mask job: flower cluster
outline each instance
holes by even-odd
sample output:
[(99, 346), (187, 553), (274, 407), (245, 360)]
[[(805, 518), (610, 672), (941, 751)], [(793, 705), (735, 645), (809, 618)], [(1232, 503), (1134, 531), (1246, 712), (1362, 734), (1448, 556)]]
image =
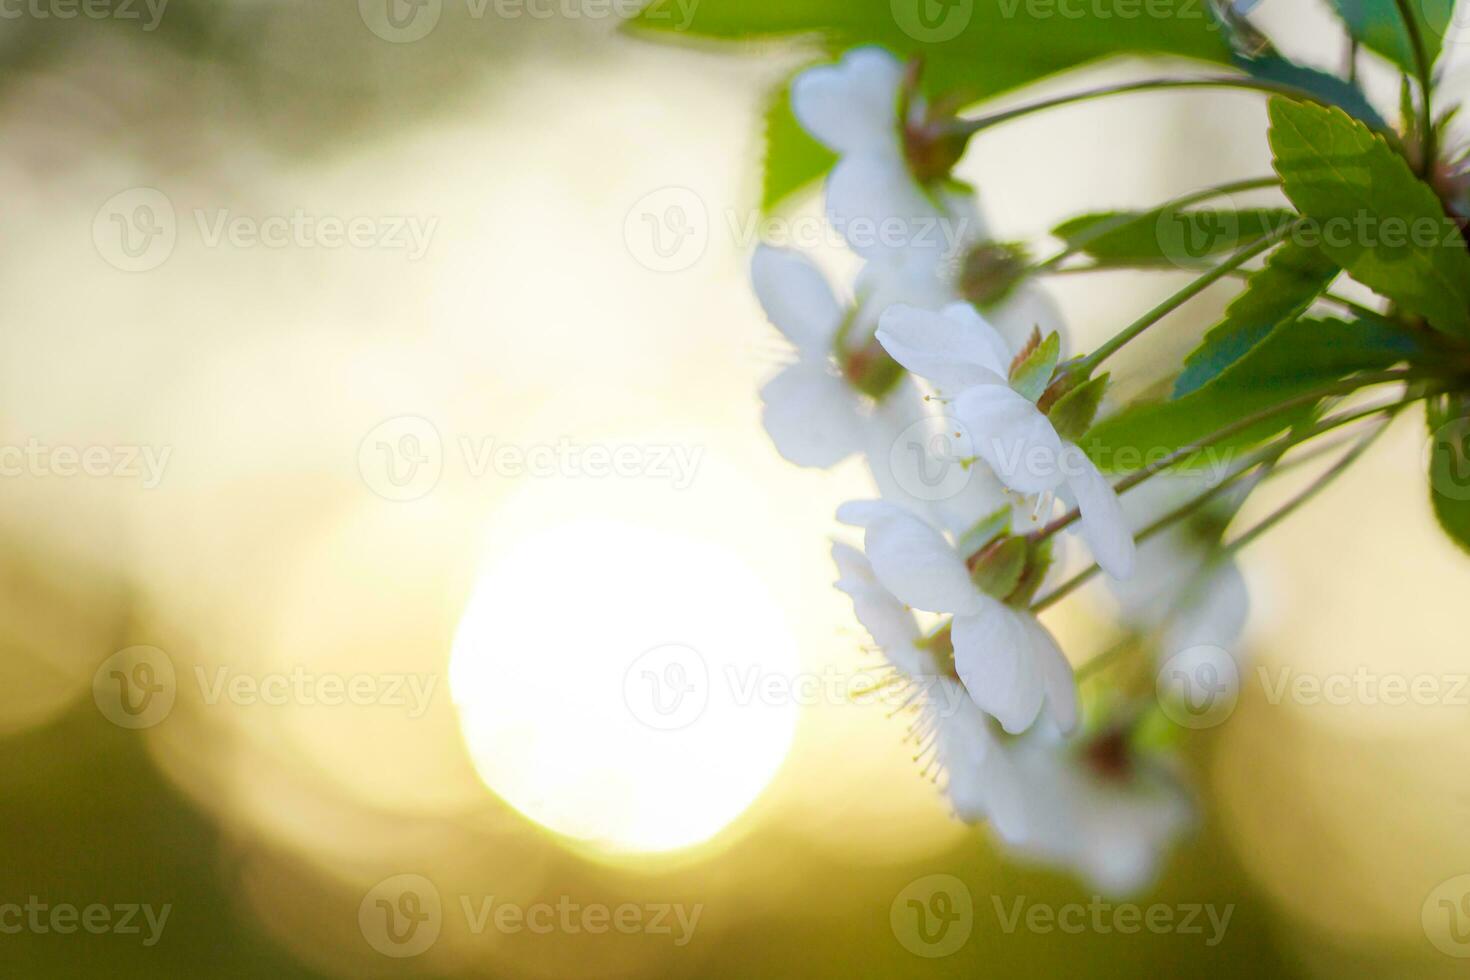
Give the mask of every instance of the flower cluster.
[[(799, 12), (735, 0), (703, 0), (688, 33), (706, 38), (773, 37), (859, 46), (790, 80), (788, 101), (767, 118), (764, 205), (777, 206), (825, 170), (825, 215), (861, 267), (842, 299), (804, 255), (762, 247), (753, 258), (753, 285), (770, 320), (796, 345), (797, 359), (763, 388), (764, 422), (780, 453), (798, 465), (824, 468), (861, 456), (877, 497), (839, 508), (848, 542), (835, 546), (839, 587), (911, 696), (924, 772), (937, 772), (959, 817), (989, 823), (1007, 851), (1073, 869), (1101, 889), (1125, 890), (1149, 883), (1193, 813), (1174, 750), (1187, 733), (1220, 724), (1234, 706), (1249, 600), (1235, 557), (1350, 469), (1407, 408), (1423, 404), (1430, 434), (1424, 458), (1432, 512), (1448, 540), (1470, 554), (1470, 149), (1449, 52), (1453, 4), (1332, 2), (1347, 54), (1335, 72), (1297, 61), (1245, 4), (1209, 3), (1197, 21), (1140, 18), (1121, 34), (1102, 10), (1059, 21), (963, 19), (941, 39), (844, 0), (809, 0)], [(1224, 88), (1265, 99), (1270, 170), (1199, 188), (1142, 209), (1103, 209), (1070, 217), (1050, 229), (1047, 245), (997, 240), (956, 167), (978, 137), (1031, 115), (1159, 90), (1202, 101)], [(1193, 277), (1090, 349), (1077, 351), (1042, 283), (1057, 275), (1154, 272)], [(994, 106), (986, 101), (1104, 57), (1172, 56), (1177, 71)], [(1214, 324), (1187, 337), (1174, 314), (1203, 293), (1239, 286)], [(1078, 592), (1092, 629), (1067, 631), (1067, 654), (1039, 616)], [(1145, 349), (1126, 385), (1114, 386), (1103, 365), (1128, 344)], [(1305, 467), (1317, 471), (1286, 494), (1256, 495)], [(1392, 106), (1377, 100), (1373, 73), (1400, 95)], [(1166, 329), (1176, 336), (1149, 351), (1145, 340)]]
[[(1072, 664), (1030, 605), (1054, 573), (1061, 532), (1077, 530), (1090, 555), (1115, 584), (1126, 619), (1142, 636), (1167, 620), (1192, 621), (1187, 590), (1201, 561), (1185, 536), (1157, 540), (1140, 553), (1118, 494), (1076, 442), (1091, 421), (1107, 383), (1068, 361), (1062, 318), (1042, 287), (1028, 278), (996, 288), (975, 274), (1008, 250), (987, 238), (976, 194), (949, 173), (965, 147), (914, 90), (914, 74), (880, 48), (858, 48), (833, 65), (807, 70), (792, 85), (792, 107), (800, 123), (840, 158), (825, 183), (827, 216), (863, 261), (849, 301), (839, 300), (814, 262), (796, 252), (761, 245), (752, 262), (753, 287), (770, 322), (791, 342), (797, 357), (761, 390), (766, 428), (782, 456), (803, 467), (829, 467), (857, 454), (866, 460), (880, 499), (845, 504), (837, 518), (862, 531), (863, 548), (834, 544), (839, 587), (901, 682), (913, 687), (914, 737), (926, 772), (940, 774), (953, 811), (967, 821), (987, 820), (1008, 850), (1076, 870), (1099, 888), (1126, 892), (1150, 882), (1169, 843), (1192, 822), (1192, 806), (1162, 747), (1149, 744), (1147, 717), (1130, 705), (1100, 706), (1083, 722)], [(916, 233), (875, 247), (859, 228), (920, 229), (941, 221), (968, 229), (945, 249)], [(1194, 594), (1214, 595), (1207, 581)]]

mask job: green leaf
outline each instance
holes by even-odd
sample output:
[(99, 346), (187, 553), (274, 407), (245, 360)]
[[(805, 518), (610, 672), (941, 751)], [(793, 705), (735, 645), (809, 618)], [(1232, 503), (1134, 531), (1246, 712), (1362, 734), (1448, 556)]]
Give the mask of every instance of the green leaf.
[(1470, 553), (1470, 403), (1465, 396), (1446, 395), (1433, 399), (1427, 404), (1426, 417), (1431, 435), (1431, 448), (1428, 473), (1432, 505), (1439, 524), (1460, 548)]
[(765, 113), (765, 165), (763, 169), (761, 210), (769, 213), (788, 197), (800, 191), (832, 167), (837, 156), (803, 130), (791, 110), (788, 85), (782, 85), (771, 97)]
[[(653, 0), (625, 26), (642, 35), (666, 40), (695, 37), (742, 41), (788, 36), (810, 39), (831, 56), (853, 46), (877, 43), (901, 58), (923, 56), (925, 89), (932, 95), (955, 92), (967, 103), (991, 98), (1058, 73), (1112, 56), (1167, 55), (1229, 65), (1230, 49), (1205, 1), (1183, 5), (1169, 17), (1121, 17), (1083, 5), (1062, 17), (1054, 5), (1042, 9), (1028, 0), (955, 0), (946, 4), (943, 0)], [(778, 172), (766, 178), (768, 206), (820, 177), (831, 164), (806, 149), (784, 147), (793, 130), (786, 126), (772, 127), (767, 119), (771, 138), (767, 156)]]
[(1237, 211), (1164, 207), (1145, 211), (1114, 211), (1086, 214), (1071, 219), (1053, 229), (1052, 234), (1103, 265), (1122, 266), (1165, 264), (1189, 268), (1211, 255), (1234, 250), (1290, 223), (1296, 216), (1288, 210), (1277, 208), (1256, 208)]
[(1283, 191), (1301, 213), (1314, 221), (1293, 238), (1303, 244), (1311, 244), (1306, 235), (1319, 239), (1323, 251), (1360, 282), (1430, 321), (1439, 330), (1470, 338), (1470, 256), (1457, 226), (1445, 213), (1433, 190), (1414, 176), (1405, 160), (1380, 137), (1339, 110), (1273, 97), (1269, 109), (1271, 124), (1269, 135), (1275, 169), (1283, 180)]
[(1234, 62), (1254, 78), (1292, 86), (1334, 105), (1378, 131), (1390, 131), (1389, 125), (1369, 102), (1360, 88), (1355, 84), (1328, 73), (1301, 65), (1273, 53), (1253, 58), (1237, 57)]
[[(1206, 438), (1224, 427), (1360, 371), (1381, 370), (1424, 353), (1416, 338), (1404, 331), (1376, 321), (1299, 318), (1278, 325), (1269, 336), (1207, 384), (1185, 396), (1168, 401), (1136, 404), (1094, 426), (1080, 444), (1099, 467), (1112, 472), (1128, 472)], [(1217, 462), (1239, 449), (1267, 438), (1311, 414), (1312, 405), (1282, 412), (1205, 451), (1203, 462)]]
[(1063, 395), (1048, 411), (1047, 416), (1060, 437), (1068, 442), (1074, 442), (1084, 435), (1091, 426), (1096, 415), (1108, 382), (1109, 375), (1104, 373), (1087, 381)]
[(1009, 379), (1012, 388), (1034, 403), (1043, 394), (1050, 382), (1060, 355), (1060, 337), (1054, 330), (1018, 364), (1012, 368)]
[[(1352, 36), (1368, 48), (1387, 58), (1409, 75), (1417, 74), (1417, 64), (1408, 32), (1398, 3), (1394, 0), (1332, 0)], [(1454, 0), (1408, 0), (1407, 6), (1417, 21), (1428, 59), (1432, 63), (1438, 57), (1447, 28), (1452, 19)]]
[(916, 0), (860, 3), (849, 0), (652, 0), (627, 26), (636, 31), (737, 40), (803, 35), (820, 39), (831, 52), (863, 44), (881, 44), (902, 58), (919, 53), (940, 88), (963, 86), (976, 98), (987, 97), (1102, 57), (1132, 54), (1172, 55), (1228, 64), (1231, 51), (1206, 3), (1187, 12), (1181, 7), (1173, 17), (1121, 17), (1081, 4), (1072, 16), (1059, 16), (1055, 6), (1043, 10), (1028, 0), (997, 0), (987, 3), (962, 0), (946, 5)]
[(1279, 324), (1300, 316), (1337, 275), (1338, 267), (1319, 250), (1287, 242), (1272, 253), (1263, 267), (1252, 275), (1245, 288), (1228, 306), (1222, 321), (1207, 332), (1200, 345), (1185, 360), (1185, 369), (1174, 384), (1173, 397), (1178, 398), (1198, 389), (1241, 358)]

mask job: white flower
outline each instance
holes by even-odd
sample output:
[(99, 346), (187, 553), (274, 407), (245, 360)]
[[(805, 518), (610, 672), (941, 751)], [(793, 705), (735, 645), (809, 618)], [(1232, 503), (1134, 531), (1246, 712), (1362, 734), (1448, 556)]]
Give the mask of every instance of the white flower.
[(912, 691), (910, 696), (920, 715), (910, 734), (919, 745), (918, 758), (925, 760), (925, 768), (936, 764), (945, 777), (944, 788), (956, 815), (969, 823), (989, 818), (1004, 838), (1020, 836), (1022, 814), (1017, 800), (995, 792), (1007, 765), (986, 715), (980, 710), (933, 647), (923, 644), (913, 613), (880, 583), (867, 559), (857, 550), (840, 542), (833, 545), (833, 557), (840, 573), (836, 586), (852, 598), (856, 616), (902, 680)]
[(881, 371), (878, 359), (898, 370), (872, 336), (881, 310), (896, 302), (940, 305), (949, 298), (940, 280), (895, 263), (869, 262), (856, 281), (857, 305), (848, 308), (839, 302), (819, 268), (801, 253), (762, 244), (756, 249), (751, 266), (752, 286), (768, 318), (795, 348), (796, 360), (761, 388), (764, 424), (781, 455), (796, 465), (827, 468), (858, 452), (868, 451), (875, 460), (886, 454), (904, 429), (928, 414), (921, 395), (907, 379), (900, 379), (876, 401), (860, 389), (855, 379), (867, 365)]
[(1126, 731), (1108, 730), (1067, 739), (1043, 725), (1004, 746), (991, 761), (990, 791), (1016, 804), (1022, 833), (1006, 839), (1012, 853), (1073, 870), (1098, 889), (1113, 895), (1137, 892), (1154, 880), (1171, 843), (1193, 823), (1193, 806), (1179, 783), (1159, 759), (1142, 757), (1128, 744)]
[(1012, 608), (980, 590), (971, 579), (964, 560), (941, 532), (902, 507), (880, 502), (852, 502), (839, 509), (839, 520), (865, 528), (865, 552), (878, 580), (889, 593), (912, 608), (953, 615), (951, 626), (955, 671), (974, 703), (1012, 733), (1027, 730), (1043, 712), (1064, 732), (1077, 722), (1077, 695), (1070, 664), (1046, 628), (1028, 611)]
[(846, 314), (818, 268), (798, 252), (760, 245), (752, 260), (752, 285), (769, 320), (795, 347), (797, 359), (761, 388), (765, 427), (782, 456), (798, 465), (828, 468), (862, 449), (870, 435), (865, 427), (866, 405), (862, 394), (844, 377), (834, 347)]
[[(861, 47), (848, 51), (838, 63), (809, 69), (794, 78), (791, 90), (792, 109), (798, 121), (811, 135), (840, 156), (826, 183), (828, 217), (855, 252), (869, 258), (895, 251), (929, 251), (937, 258), (955, 248), (953, 239), (971, 230), (963, 227), (979, 217), (962, 209), (952, 209), (940, 193), (928, 190), (910, 168), (906, 152), (906, 120), (901, 116), (905, 68), (895, 57), (879, 47)], [(913, 119), (922, 115), (924, 106), (916, 99), (910, 107)]]
[(1045, 414), (1029, 399), (1009, 387), (1008, 379), (1011, 354), (1000, 334), (968, 304), (955, 303), (936, 313), (902, 305), (890, 306), (882, 315), (876, 337), (889, 354), (908, 370), (931, 381), (941, 393), (954, 397), (953, 414), (969, 429), (975, 450), (1009, 488), (1026, 494), (1051, 493), (1064, 484), (1081, 511), (1081, 531), (1095, 559), (1112, 577), (1125, 578), (1131, 575), (1135, 550), (1116, 492), (1078, 446), (1063, 441)]

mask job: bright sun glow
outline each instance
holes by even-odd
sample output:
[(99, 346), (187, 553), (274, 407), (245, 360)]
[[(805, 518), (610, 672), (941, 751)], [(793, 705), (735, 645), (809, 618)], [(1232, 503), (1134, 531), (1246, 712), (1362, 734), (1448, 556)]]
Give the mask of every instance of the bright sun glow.
[(664, 851), (707, 840), (736, 818), (768, 784), (790, 748), (797, 706), (769, 692), (798, 669), (794, 638), (768, 590), (737, 556), (710, 544), (651, 528), (590, 519), (537, 532), (494, 554), (475, 585), (453, 644), (450, 679), (466, 742), (482, 780), (515, 809), (556, 832), (615, 851)]

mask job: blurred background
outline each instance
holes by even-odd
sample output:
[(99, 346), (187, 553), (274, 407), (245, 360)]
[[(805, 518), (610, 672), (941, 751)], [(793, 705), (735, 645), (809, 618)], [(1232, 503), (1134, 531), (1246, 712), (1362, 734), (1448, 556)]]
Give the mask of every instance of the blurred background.
[[(0, 239), (0, 734), (0, 975), (23, 977), (1133, 976), (1160, 970), (1210, 976), (1462, 975), (1429, 913), (1436, 887), (1470, 871), (1470, 707), (1271, 703), (1253, 673), (1228, 720), (1187, 740), (1204, 821), (1140, 905), (1232, 907), (1224, 935), (1195, 934), (1006, 927), (1012, 909), (1094, 901), (1075, 879), (999, 860), (985, 830), (958, 825), (902, 740), (909, 716), (868, 689), (878, 662), (831, 582), (835, 505), (869, 492), (859, 463), (825, 474), (783, 464), (760, 429), (757, 388), (784, 356), (744, 280), (759, 223), (760, 114), (767, 91), (811, 56), (786, 45), (736, 52), (650, 44), (618, 32), (618, 3), (432, 0), (389, 17), (382, 0), (118, 0), (110, 5), (28, 0), (0, 10), (0, 161), (5, 233)], [(1470, 565), (1434, 527), (1423, 489), (1423, 426), (1406, 416), (1349, 477), (1247, 554), (1255, 663), (1270, 669), (1464, 675), (1463, 601)], [(1268, 169), (1262, 102), (1247, 93), (1118, 99), (1027, 119), (976, 140), (959, 172), (979, 186), (998, 235), (1035, 241), (1073, 212), (1137, 205)], [(1055, 282), (1079, 346), (1095, 343), (1179, 284), (1170, 274), (1126, 274)], [(1335, 67), (1339, 36), (1323, 4), (1266, 0), (1254, 14), (1303, 61)], [(1142, 388), (1224, 308), (1225, 289), (1206, 293), (1118, 366), (1121, 381)], [(1048, 616), (1075, 657), (1094, 649), (1103, 600), (1087, 595)], [(913, 896), (956, 918), (941, 949), (915, 933), (902, 913)], [(1047, 84), (1052, 92), (1137, 71), (1114, 63)], [(827, 242), (814, 248), (839, 280), (853, 264)], [(1380, 104), (1393, 106), (1393, 79), (1373, 79)]]

